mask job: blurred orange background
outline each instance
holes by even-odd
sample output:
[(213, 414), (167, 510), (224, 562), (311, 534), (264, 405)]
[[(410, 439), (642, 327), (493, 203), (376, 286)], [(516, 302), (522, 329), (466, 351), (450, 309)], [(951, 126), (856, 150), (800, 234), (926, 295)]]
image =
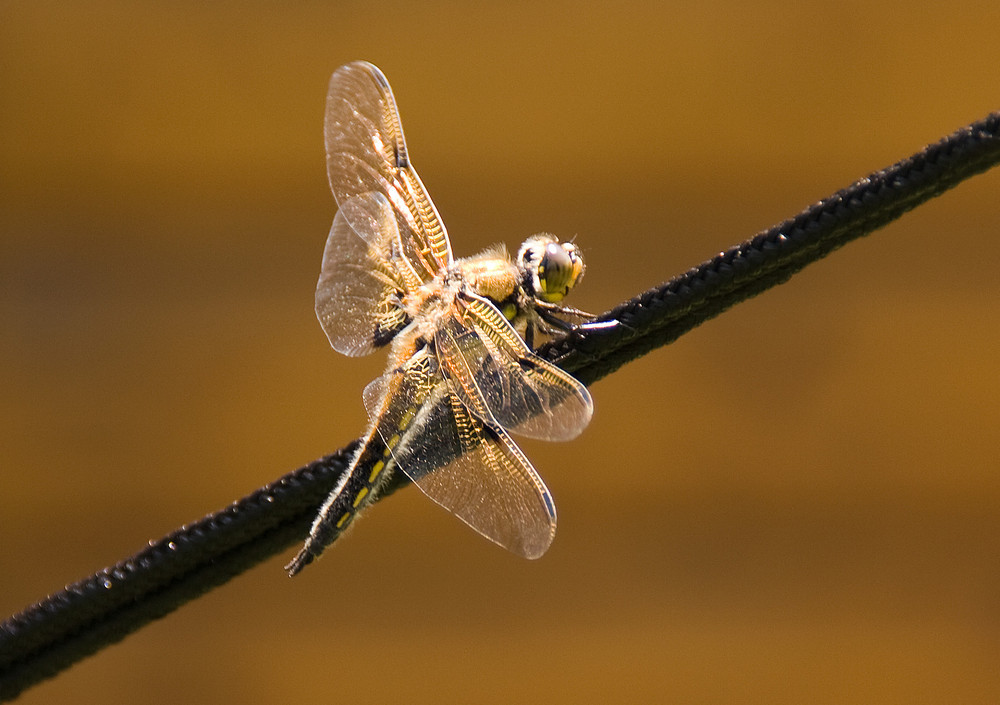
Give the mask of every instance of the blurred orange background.
[[(592, 5), (545, 2), (477, 9), (458, 3), (303, 3), (288, 11), (267, 3), (3, 3), (0, 7), (0, 513), (0, 611), (3, 617), (358, 436), (366, 425), (359, 393), (385, 362), (381, 356), (351, 361), (332, 352), (312, 312), (313, 291), (335, 206), (326, 183), (322, 128), (326, 83), (336, 66), (361, 57), (379, 64), (394, 86), (412, 157), (462, 256), (542, 230), (577, 239), (590, 266), (572, 304), (597, 312), (660, 282), (1000, 106), (1000, 4), (802, 2)], [(145, 703), (407, 702), (996, 702), (1000, 696), (1000, 378), (1000, 275), (993, 256), (1000, 230), (999, 171), (968, 183), (595, 385), (596, 416), (586, 434), (570, 444), (523, 443), (557, 500), (561, 529), (541, 561), (522, 561), (483, 540), (413, 489), (380, 504), (325, 559), (292, 582), (281, 571), (287, 552), (22, 696), (23, 703), (135, 701)]]

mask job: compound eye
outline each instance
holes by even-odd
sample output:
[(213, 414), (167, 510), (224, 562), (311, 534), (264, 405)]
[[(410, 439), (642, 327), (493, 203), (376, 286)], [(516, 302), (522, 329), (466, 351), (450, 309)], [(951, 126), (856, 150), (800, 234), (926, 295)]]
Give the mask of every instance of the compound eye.
[(550, 242), (546, 246), (538, 265), (539, 297), (548, 303), (556, 303), (562, 300), (583, 274), (583, 263), (573, 244), (567, 243)]

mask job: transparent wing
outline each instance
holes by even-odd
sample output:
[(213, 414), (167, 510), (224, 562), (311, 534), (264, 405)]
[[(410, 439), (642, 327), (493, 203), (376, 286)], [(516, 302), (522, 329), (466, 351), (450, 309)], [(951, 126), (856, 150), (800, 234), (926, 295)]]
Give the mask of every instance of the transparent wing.
[(451, 512), (483, 536), (516, 554), (532, 559), (540, 557), (547, 549), (555, 535), (556, 517), (554, 503), (545, 485), (523, 453), (503, 430), (491, 428), (472, 415), (441, 376), (432, 355), (425, 350), (403, 368), (387, 374), (369, 384), (365, 391), (366, 405), (384, 442), (390, 447), (397, 466), (430, 498)]
[(564, 371), (533, 354), (502, 314), (488, 300), (463, 294), (462, 304), (464, 323), (456, 317), (449, 319), (438, 331), (435, 338), (440, 362), (451, 381), (455, 393), (474, 415), (492, 426), (498, 426), (518, 435), (545, 440), (568, 440), (576, 437), (590, 421), (593, 411), (592, 398), (584, 385)]
[(376, 193), (367, 193), (344, 201), (336, 215), (324, 251), (322, 268), (315, 295), (315, 310), (321, 325), (335, 350), (349, 356), (365, 355), (389, 341), (407, 322), (405, 314), (399, 306), (400, 297), (405, 290), (405, 279), (396, 266), (398, 259), (392, 256), (399, 240), (395, 219), (385, 197)]
[[(409, 161), (399, 117), (391, 90), (385, 77), (377, 67), (367, 62), (354, 62), (339, 68), (332, 76), (328, 91), (325, 126), (328, 177), (334, 195), (340, 208), (353, 197), (370, 192), (383, 194), (391, 206), (401, 240), (402, 252), (416, 276), (425, 283), (451, 263), (452, 257), (448, 236), (434, 205)], [(347, 221), (357, 230), (352, 214), (347, 214)]]

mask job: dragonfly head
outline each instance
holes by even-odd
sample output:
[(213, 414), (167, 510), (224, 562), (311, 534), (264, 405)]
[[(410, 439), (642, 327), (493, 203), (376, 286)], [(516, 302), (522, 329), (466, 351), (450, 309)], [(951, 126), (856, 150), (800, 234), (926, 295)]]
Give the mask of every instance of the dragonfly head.
[(522, 280), (529, 294), (548, 303), (559, 303), (583, 276), (585, 269), (582, 255), (573, 243), (561, 242), (553, 235), (543, 233), (529, 238), (521, 245), (517, 257), (517, 265), (522, 275)]

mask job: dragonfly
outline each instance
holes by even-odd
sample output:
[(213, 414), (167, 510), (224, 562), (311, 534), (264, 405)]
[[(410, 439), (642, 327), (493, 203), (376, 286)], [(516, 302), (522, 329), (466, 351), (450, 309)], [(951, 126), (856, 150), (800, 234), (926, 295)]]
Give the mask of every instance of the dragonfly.
[(469, 258), (455, 259), (442, 220), (411, 163), (394, 97), (384, 73), (368, 62), (354, 62), (337, 69), (330, 81), (324, 120), (328, 178), (338, 209), (327, 240), (315, 298), (316, 315), (334, 350), (349, 356), (361, 356), (388, 347), (387, 371), (364, 388), (363, 399), (370, 423), (361, 445), (317, 514), (303, 547), (285, 569), (294, 576), (323, 552), (379, 494), (394, 473), (401, 470), (421, 491), (489, 540), (525, 558), (536, 559), (546, 552), (556, 533), (556, 510), (549, 489), (510, 435), (556, 441), (572, 439), (581, 433), (592, 417), (594, 403), (584, 384), (531, 351), (535, 339), (590, 324), (592, 316), (562, 303), (586, 269), (578, 247), (546, 233), (527, 238), (512, 259), (500, 245)]

